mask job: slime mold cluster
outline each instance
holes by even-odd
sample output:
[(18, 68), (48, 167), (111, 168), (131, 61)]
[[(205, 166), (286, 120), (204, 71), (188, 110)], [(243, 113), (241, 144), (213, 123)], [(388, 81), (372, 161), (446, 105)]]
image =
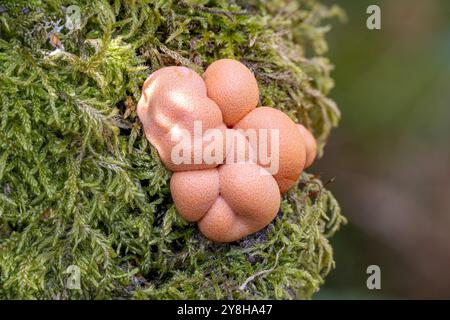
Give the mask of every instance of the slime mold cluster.
[[(200, 232), (209, 239), (216, 242), (232, 242), (263, 229), (275, 218), (280, 206), (280, 194), (290, 189), (296, 182), (304, 168), (310, 166), (316, 157), (316, 141), (310, 132), (300, 124), (295, 124), (285, 113), (270, 107), (257, 107), (259, 99), (259, 91), (257, 82), (252, 72), (244, 65), (238, 61), (230, 59), (221, 59), (211, 64), (202, 76), (187, 67), (164, 67), (151, 74), (144, 83), (141, 98), (137, 107), (137, 113), (142, 123), (146, 137), (157, 150), (165, 166), (173, 172), (170, 187), (175, 206), (182, 217), (191, 222), (197, 222)], [(201, 155), (205, 149), (224, 151), (217, 162), (211, 163), (202, 159), (195, 161), (196, 153), (189, 153), (192, 161), (181, 163), (174, 161), (172, 152), (179, 142), (173, 137), (177, 130), (192, 133), (191, 146), (201, 145)], [(237, 137), (246, 130), (255, 130), (257, 139), (251, 140), (242, 135), (245, 144), (246, 158), (235, 160), (238, 144), (236, 140), (207, 139), (204, 134), (198, 137), (194, 134), (196, 122), (201, 123), (203, 130), (214, 129), (225, 137), (231, 132)], [(276, 172), (270, 172), (267, 168), (271, 165), (261, 159), (257, 151), (262, 142), (271, 146), (276, 142), (276, 150), (269, 148), (268, 153), (270, 159), (276, 156), (277, 166)], [(272, 136), (260, 134), (261, 129), (277, 131), (277, 141), (268, 141)]]

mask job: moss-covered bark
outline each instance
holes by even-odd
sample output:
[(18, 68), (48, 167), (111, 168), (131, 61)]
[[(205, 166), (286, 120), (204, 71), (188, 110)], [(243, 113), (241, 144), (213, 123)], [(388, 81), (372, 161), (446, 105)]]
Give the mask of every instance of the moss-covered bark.
[[(135, 110), (142, 83), (148, 74), (164, 65), (186, 65), (201, 72), (212, 60), (228, 57), (239, 59), (255, 72), (261, 90), (263, 104), (279, 108), (312, 129), (322, 149), (330, 131), (338, 122), (340, 112), (327, 95), (334, 84), (329, 74), (332, 66), (322, 55), (326, 50), (324, 18), (342, 14), (339, 9), (326, 7), (312, 0), (226, 1), (222, 0), (178, 1), (51, 1), (2, 1), (0, 12), (0, 298), (296, 298), (311, 298), (333, 266), (332, 249), (327, 240), (344, 221), (336, 201), (316, 177), (304, 173), (297, 186), (285, 196), (277, 219), (266, 229), (237, 243), (226, 245), (213, 244), (201, 236), (194, 225), (183, 222), (173, 207), (168, 186), (170, 174), (160, 163), (157, 154), (144, 137)], [(81, 9), (81, 29), (72, 31), (65, 28), (57, 32), (54, 21), (64, 25), (64, 7), (76, 3)], [(81, 290), (66, 289), (66, 269), (71, 265), (79, 266), (81, 273)]]

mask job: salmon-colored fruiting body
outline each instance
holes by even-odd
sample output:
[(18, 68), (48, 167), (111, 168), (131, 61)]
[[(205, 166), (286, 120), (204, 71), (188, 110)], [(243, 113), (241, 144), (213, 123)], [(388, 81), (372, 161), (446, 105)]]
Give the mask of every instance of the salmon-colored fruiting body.
[(229, 126), (233, 126), (249, 112), (257, 106), (259, 98), (259, 91), (256, 79), (251, 71), (244, 65), (238, 61), (230, 59), (222, 59), (214, 62), (208, 67), (203, 76), (206, 84), (207, 92), (208, 96), (215, 101), (222, 111), (224, 122)]
[(246, 236), (262, 229), (274, 219), (278, 211), (280, 204), (280, 194), (276, 182), (272, 176), (256, 164), (233, 164), (220, 166), (218, 170), (220, 175), (220, 195), (210, 209), (199, 222), (200, 231), (209, 239), (218, 242), (229, 242), (238, 240)]
[(306, 159), (305, 168), (307, 168), (311, 166), (315, 159), (317, 155), (317, 143), (313, 135), (307, 128), (300, 124), (296, 124), (303, 138), (305, 145), (306, 155)]
[(217, 169), (213, 168), (214, 169), (199, 170), (176, 172), (173, 174), (170, 182), (170, 188), (172, 197), (176, 205), (178, 212), (187, 220), (193, 222), (200, 220), (211, 207), (219, 195), (220, 186), (219, 173)]
[(137, 107), (137, 113), (142, 123), (147, 139), (156, 147), (163, 162), (171, 171), (179, 171), (205, 169), (217, 166), (218, 164), (194, 163), (194, 152), (188, 152), (191, 156), (191, 163), (175, 164), (172, 153), (176, 145), (185, 137), (184, 133), (189, 133), (191, 140), (189, 144), (193, 148), (196, 143), (201, 144), (204, 149), (209, 143), (201, 136), (195, 140), (194, 129), (195, 122), (200, 123), (203, 131), (213, 128), (227, 129), (223, 123), (221, 111), (214, 101), (208, 98), (204, 81), (195, 71), (185, 67), (166, 67), (155, 72), (144, 82), (143, 93)]
[[(274, 160), (278, 160), (278, 170), (274, 177), (278, 184), (282, 193), (291, 188), (298, 178), (304, 167), (306, 158), (304, 141), (295, 123), (284, 113), (276, 109), (268, 107), (259, 107), (247, 114), (236, 126), (236, 128), (245, 129), (255, 128), (260, 129), (277, 130), (279, 139), (278, 144), (278, 150), (271, 150), (272, 141), (268, 141), (264, 144), (269, 148), (268, 156), (270, 160), (272, 153), (276, 151), (280, 156)], [(260, 144), (260, 140), (264, 138), (270, 140), (271, 138), (270, 132), (263, 135), (263, 131), (258, 131), (258, 139), (253, 144), (255, 150)], [(259, 158), (257, 163), (262, 164)], [(270, 163), (265, 165), (270, 166)]]
[[(144, 84), (142, 95), (137, 107), (137, 113), (142, 123), (146, 137), (157, 150), (165, 166), (174, 172), (170, 182), (171, 195), (178, 212), (186, 221), (197, 222), (200, 230), (208, 239), (218, 242), (229, 242), (238, 240), (264, 228), (275, 218), (280, 206), (280, 192), (285, 192), (296, 182), (305, 165), (310, 165), (315, 157), (317, 148), (314, 136), (301, 125), (297, 125), (286, 115), (280, 111), (269, 107), (256, 108), (259, 98), (259, 89), (253, 73), (240, 62), (230, 59), (222, 59), (211, 64), (202, 77), (192, 70), (185, 67), (165, 67), (151, 74)], [(194, 149), (199, 145), (202, 154), (211, 147), (220, 146), (221, 153), (218, 162), (211, 163), (202, 158), (196, 162)], [(196, 136), (196, 126), (199, 122), (204, 133), (209, 129), (216, 129), (221, 134), (218, 141), (209, 139), (204, 135)], [(251, 140), (245, 134), (245, 130), (257, 130), (261, 129), (278, 131), (277, 136), (256, 134), (256, 140)], [(258, 152), (260, 141), (267, 142), (269, 163), (263, 161)], [(180, 145), (180, 141), (186, 142), (181, 153), (191, 163), (179, 162), (174, 159), (175, 152)], [(237, 138), (227, 142), (227, 133), (232, 133)], [(276, 161), (278, 165), (276, 173), (269, 170)], [(238, 158), (240, 148), (244, 149), (244, 158)], [(190, 136), (187, 142), (182, 139), (187, 132)]]

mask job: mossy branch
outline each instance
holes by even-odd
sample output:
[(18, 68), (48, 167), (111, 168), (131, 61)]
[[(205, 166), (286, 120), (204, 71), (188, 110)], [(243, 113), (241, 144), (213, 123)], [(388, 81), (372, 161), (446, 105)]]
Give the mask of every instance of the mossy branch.
[[(114, 1), (17, 0), (2, 2), (0, 17), (0, 194), (0, 298), (53, 298), (62, 299), (85, 298), (309, 298), (317, 291), (334, 264), (331, 247), (328, 240), (346, 220), (341, 216), (338, 203), (317, 177), (304, 173), (299, 183), (283, 200), (279, 215), (271, 225), (255, 235), (229, 245), (214, 244), (202, 237), (194, 226), (182, 220), (173, 206), (168, 185), (170, 174), (161, 163), (157, 153), (145, 138), (136, 115), (136, 107), (143, 81), (153, 71), (165, 65), (186, 65), (200, 72), (212, 61), (226, 57), (239, 59), (255, 72), (261, 91), (261, 104), (275, 107), (312, 129), (322, 150), (332, 128), (336, 126), (340, 117), (338, 107), (327, 97), (333, 85), (330, 62), (323, 55), (326, 48), (324, 19), (343, 15), (337, 7), (327, 7), (313, 0), (225, 1), (162, 1), (158, 0)], [(74, 4), (81, 8), (80, 30), (64, 29), (65, 7)], [(66, 286), (68, 267), (73, 265), (80, 269), (81, 290), (72, 290)]]

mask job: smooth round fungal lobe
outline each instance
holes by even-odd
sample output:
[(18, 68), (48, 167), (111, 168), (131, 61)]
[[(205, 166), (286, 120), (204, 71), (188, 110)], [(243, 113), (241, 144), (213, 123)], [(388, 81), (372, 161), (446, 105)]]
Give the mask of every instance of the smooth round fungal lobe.
[(229, 165), (223, 165), (218, 168), (220, 179), (220, 194), (217, 199), (208, 211), (198, 223), (199, 229), (204, 236), (213, 241), (220, 242), (230, 242), (239, 240), (266, 227), (276, 216), (279, 209), (281, 198), (277, 184), (273, 177), (262, 168), (255, 164), (233, 164)]
[[(260, 107), (252, 111), (243, 118), (235, 127), (237, 129), (256, 129), (257, 138), (250, 142), (255, 151), (256, 149), (257, 163), (267, 169), (273, 175), (279, 186), (280, 192), (285, 192), (291, 188), (295, 183), (300, 175), (304, 167), (306, 159), (305, 144), (299, 130), (294, 122), (285, 114), (281, 111), (270, 107)], [(276, 139), (276, 132), (278, 132), (278, 139)], [(266, 147), (260, 148), (261, 144)]]
[(219, 195), (219, 174), (218, 169), (212, 169), (175, 172), (172, 176), (170, 183), (171, 194), (176, 208), (182, 217), (188, 221), (193, 222), (200, 220), (211, 207), (214, 203)]
[(310, 167), (314, 161), (317, 155), (317, 143), (313, 135), (307, 128), (300, 124), (297, 124), (297, 128), (299, 129), (300, 133), (302, 136), (305, 144), (306, 156), (305, 168)]
[(198, 223), (199, 230), (205, 237), (212, 241), (224, 243), (238, 240), (250, 233), (245, 224), (240, 223), (237, 216), (223, 198), (219, 196), (210, 209)]
[[(194, 145), (204, 137), (195, 137), (195, 124), (201, 125), (201, 131), (205, 132), (209, 129), (216, 129), (225, 130), (221, 111), (217, 104), (206, 95), (206, 88), (203, 78), (194, 71), (185, 67), (175, 67), (171, 66), (160, 69), (151, 74), (144, 83), (142, 95), (137, 107), (137, 114), (142, 123), (146, 137), (157, 150), (164, 164), (172, 171), (177, 171), (206, 169), (214, 167), (223, 161), (223, 157), (215, 163), (207, 163), (200, 157), (207, 146), (213, 144), (223, 145), (222, 141), (216, 140), (212, 142), (198, 143), (203, 149), (197, 152), (201, 159), (194, 158)], [(183, 152), (175, 153), (182, 140), (184, 143)]]
[(155, 99), (163, 99), (169, 95), (173, 95), (173, 92), (181, 93), (187, 96), (206, 96), (206, 89), (205, 84), (201, 76), (199, 75), (193, 70), (186, 67), (174, 66), (167, 67), (164, 67), (153, 72), (144, 82), (142, 90), (142, 96), (146, 99), (148, 103), (153, 104)]
[(216, 102), (222, 112), (224, 121), (227, 126), (233, 126), (247, 114), (257, 106), (259, 99), (259, 91), (256, 79), (251, 71), (239, 61), (231, 59), (222, 59), (214, 62), (208, 67), (203, 76), (207, 90), (207, 95)]
[(280, 206), (280, 192), (277, 184), (274, 178), (263, 168), (255, 164), (246, 163), (244, 164), (230, 164), (223, 165), (218, 168), (220, 176), (220, 193), (227, 203), (239, 217), (242, 223), (248, 226), (251, 233), (255, 232), (261, 229), (271, 222), (275, 218)]

